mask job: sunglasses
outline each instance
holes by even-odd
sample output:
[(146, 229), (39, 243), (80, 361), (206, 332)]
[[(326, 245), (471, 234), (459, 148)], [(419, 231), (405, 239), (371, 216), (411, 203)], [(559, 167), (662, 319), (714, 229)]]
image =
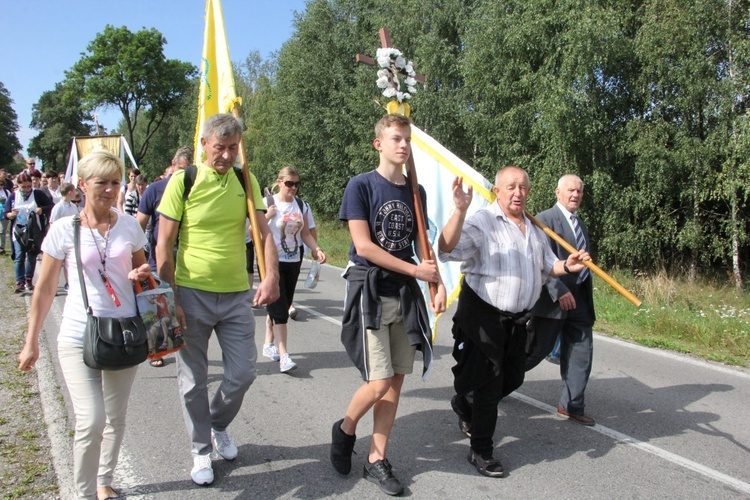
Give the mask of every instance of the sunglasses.
[(290, 181), (286, 180), (288, 181), (283, 181), (283, 183), (286, 187), (291, 188), (299, 188), (301, 184), (301, 182), (299, 181)]
[(72, 200), (72, 203), (78, 204), (82, 201), (80, 199), (78, 200)]

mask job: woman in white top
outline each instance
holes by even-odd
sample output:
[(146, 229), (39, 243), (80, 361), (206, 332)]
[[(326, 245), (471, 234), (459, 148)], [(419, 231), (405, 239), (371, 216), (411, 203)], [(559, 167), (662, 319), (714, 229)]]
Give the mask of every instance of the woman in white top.
[[(84, 308), (75, 254), (73, 217), (68, 216), (52, 224), (42, 247), (44, 253), (39, 277), (33, 298), (25, 345), (19, 356), (19, 370), (30, 370), (39, 357), (39, 332), (54, 300), (61, 267), (66, 264), (70, 278), (70, 290), (65, 302), (58, 340), (58, 358), (73, 405), (76, 420), (73, 452), (76, 499), (116, 498), (120, 495), (112, 487), (112, 479), (124, 433), (127, 404), (137, 367), (114, 371), (90, 369), (83, 363), (83, 337), (87, 316)], [(132, 281), (145, 279), (151, 271), (143, 250), (145, 235), (135, 218), (120, 215), (111, 208), (118, 195), (123, 169), (122, 162), (108, 151), (98, 150), (88, 154), (78, 165), (79, 185), (88, 200), (80, 215), (80, 250), (87, 298), (95, 316), (112, 317), (128, 317), (137, 314)]]
[(279, 258), (279, 278), (280, 296), (278, 300), (267, 306), (266, 334), (262, 354), (271, 359), (280, 362), (280, 372), (286, 372), (296, 369), (297, 365), (291, 359), (287, 351), (287, 325), (289, 317), (289, 308), (292, 302), (304, 252), (302, 243), (311, 248), (312, 257), (322, 263), (326, 262), (326, 257), (311, 234), (301, 207), (295, 196), (300, 186), (299, 174), (293, 167), (283, 167), (279, 173), (274, 189), (279, 191), (273, 197), (273, 203), (268, 206), (266, 218), (277, 247)]

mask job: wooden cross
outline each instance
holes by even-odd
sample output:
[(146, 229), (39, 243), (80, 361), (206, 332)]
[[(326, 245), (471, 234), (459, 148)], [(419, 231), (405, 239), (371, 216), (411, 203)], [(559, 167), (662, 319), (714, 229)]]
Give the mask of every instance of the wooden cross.
[[(382, 48), (388, 48), (392, 47), (391, 43), (390, 32), (385, 28), (380, 28), (379, 33)], [(361, 54), (356, 54), (356, 62), (364, 64), (371, 66), (377, 66), (377, 61), (373, 58), (369, 56)], [(423, 84), (425, 83), (425, 79), (424, 75), (416, 74), (414, 78), (419, 82)]]
[[(422, 260), (435, 260), (433, 254), (432, 249), (427, 236), (424, 213), (422, 206), (416, 170), (412, 154), (410, 154), (406, 162), (407, 172), (407, 179), (412, 193), (415, 210), (415, 217), (417, 221), (418, 241), (422, 251)], [(386, 28), (381, 28), (379, 32), (382, 48), (391, 48), (390, 33)], [(360, 54), (356, 54), (356, 61), (370, 66), (377, 66), (377, 61), (371, 57)], [(437, 284), (430, 282), (429, 287), (431, 300), (434, 301), (437, 291)], [(421, 83), (425, 83), (425, 76), (418, 74), (414, 78)]]

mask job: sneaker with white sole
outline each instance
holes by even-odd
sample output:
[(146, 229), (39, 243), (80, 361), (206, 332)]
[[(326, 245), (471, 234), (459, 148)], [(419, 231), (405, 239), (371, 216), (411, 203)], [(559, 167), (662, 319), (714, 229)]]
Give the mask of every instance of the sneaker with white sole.
[(230, 461), (235, 459), (238, 454), (238, 450), (234, 441), (229, 435), (227, 431), (218, 431), (212, 428), (212, 438), (214, 446), (219, 455), (223, 457), (226, 460)]
[(203, 486), (209, 485), (213, 482), (214, 478), (210, 455), (198, 455), (194, 457), (194, 466), (191, 472), (191, 477), (193, 482), (198, 485)]
[(292, 371), (297, 368), (297, 364), (292, 361), (288, 353), (281, 356), (280, 363), (280, 370), (282, 373)]
[(268, 344), (263, 344), (262, 355), (274, 361), (279, 361), (280, 358), (278, 348), (272, 343)]

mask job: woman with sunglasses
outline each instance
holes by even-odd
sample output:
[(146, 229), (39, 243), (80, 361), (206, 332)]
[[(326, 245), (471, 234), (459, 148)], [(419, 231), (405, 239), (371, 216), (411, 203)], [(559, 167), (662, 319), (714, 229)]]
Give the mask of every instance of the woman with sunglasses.
[(267, 306), (266, 334), (262, 354), (274, 361), (279, 361), (281, 373), (292, 371), (298, 367), (291, 359), (287, 350), (287, 325), (289, 318), (289, 308), (292, 303), (304, 253), (302, 242), (312, 249), (312, 257), (322, 263), (326, 262), (326, 256), (319, 247), (315, 238), (311, 235), (304, 212), (304, 204), (296, 198), (300, 185), (299, 175), (293, 167), (283, 167), (279, 173), (273, 190), (278, 192), (266, 199), (267, 209), (266, 218), (277, 247), (279, 258), (279, 278), (280, 296), (278, 300)]

